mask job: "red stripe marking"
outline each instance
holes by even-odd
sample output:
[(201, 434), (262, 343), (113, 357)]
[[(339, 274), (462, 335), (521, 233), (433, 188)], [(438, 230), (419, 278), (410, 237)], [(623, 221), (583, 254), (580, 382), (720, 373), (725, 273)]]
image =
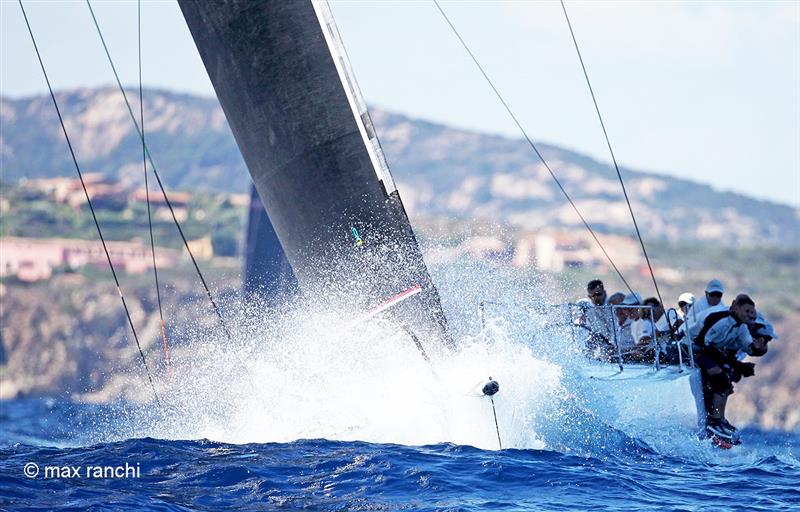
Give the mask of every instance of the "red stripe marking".
[(415, 295), (423, 290), (422, 289), (421, 285), (416, 285), (404, 291), (391, 298), (375, 307), (369, 310), (367, 314), (373, 314), (378, 311), (386, 308), (396, 303), (401, 301), (410, 296)]

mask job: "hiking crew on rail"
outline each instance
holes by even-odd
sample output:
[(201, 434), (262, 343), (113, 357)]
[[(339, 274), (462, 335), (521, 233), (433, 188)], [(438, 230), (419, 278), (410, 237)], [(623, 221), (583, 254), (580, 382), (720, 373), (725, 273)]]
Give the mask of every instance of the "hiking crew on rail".
[(605, 361), (648, 362), (657, 353), (661, 363), (674, 364), (679, 362), (680, 344), (692, 346), (695, 364), (700, 369), (706, 418), (705, 434), (715, 442), (730, 445), (738, 443), (738, 430), (725, 418), (725, 411), (728, 398), (733, 392), (733, 384), (754, 374), (755, 363), (742, 361), (748, 356), (757, 357), (766, 355), (768, 342), (777, 338), (773, 328), (756, 309), (755, 303), (747, 294), (740, 294), (726, 307), (723, 302), (724, 286), (719, 280), (713, 278), (708, 284), (700, 301), (693, 294), (686, 292), (678, 296), (677, 309), (665, 309), (658, 299), (651, 297), (643, 300), (638, 293), (608, 295), (601, 280), (594, 279), (587, 284), (587, 299), (578, 300), (580, 314), (575, 325), (589, 331), (584, 342), (588, 357)]

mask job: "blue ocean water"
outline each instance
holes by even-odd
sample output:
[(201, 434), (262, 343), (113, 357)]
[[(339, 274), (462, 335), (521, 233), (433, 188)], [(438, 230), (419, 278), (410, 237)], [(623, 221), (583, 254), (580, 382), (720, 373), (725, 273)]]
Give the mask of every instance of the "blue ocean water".
[[(621, 435), (603, 437), (596, 446), (586, 445), (579, 454), (562, 449), (483, 450), (469, 446), (440, 444), (422, 446), (310, 439), (284, 443), (255, 443), (233, 444), (203, 440), (168, 440), (144, 437), (96, 443), (97, 430), (105, 427), (96, 420), (111, 415), (110, 406), (87, 405), (49, 399), (30, 399), (0, 402), (0, 506), (9, 510), (92, 509), (183, 510), (268, 509), (353, 510), (665, 510), (701, 510), (719, 508), (734, 510), (787, 510), (800, 508), (800, 439), (799, 435), (744, 429), (745, 444), (728, 452), (687, 437), (687, 449), (661, 453), (644, 442)], [(118, 472), (101, 475), (91, 474), (97, 466)]]

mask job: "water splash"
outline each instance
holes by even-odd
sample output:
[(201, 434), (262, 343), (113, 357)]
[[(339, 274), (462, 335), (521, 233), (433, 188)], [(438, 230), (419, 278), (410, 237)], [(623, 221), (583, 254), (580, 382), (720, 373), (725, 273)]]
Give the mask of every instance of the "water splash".
[[(431, 357), (429, 364), (403, 329), (382, 318), (354, 326), (359, 311), (332, 310), (321, 295), (285, 304), (282, 310), (242, 301), (226, 304), (226, 310), (234, 312), (235, 343), (207, 336), (208, 329), (185, 327), (182, 357), (175, 357), (172, 382), (163, 384), (168, 407), (165, 411), (121, 402), (96, 430), (95, 441), (147, 437), (167, 439), (203, 439), (240, 444), (316, 439), (421, 445), (445, 442), (487, 449), (499, 448), (490, 401), (479, 392), (490, 375), (500, 383), (500, 393), (494, 396), (503, 448), (550, 449), (588, 455), (615, 450), (648, 450), (635, 433), (619, 431), (591, 411), (606, 407), (577, 387), (571, 365), (583, 359), (577, 346), (553, 315), (543, 298), (557, 295), (537, 278), (523, 282), (513, 275), (468, 265), (456, 265), (438, 278), (459, 348), (451, 353), (424, 338), (420, 340)], [(482, 328), (475, 305), (487, 299), (502, 307), (487, 310)]]

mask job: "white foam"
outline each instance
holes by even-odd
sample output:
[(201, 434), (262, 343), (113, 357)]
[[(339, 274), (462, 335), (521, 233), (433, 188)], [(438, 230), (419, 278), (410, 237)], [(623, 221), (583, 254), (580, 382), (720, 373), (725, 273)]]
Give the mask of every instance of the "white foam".
[(386, 323), (371, 323), (355, 332), (347, 331), (347, 322), (330, 313), (292, 312), (297, 322), (282, 318), (269, 324), (277, 328), (251, 330), (246, 342), (235, 348), (218, 341), (199, 340), (175, 366), (172, 383), (164, 395), (175, 409), (136, 428), (145, 430), (135, 434), (174, 439), (206, 438), (230, 443), (285, 442), (303, 438), (318, 438), (418, 445), (449, 442), (489, 449), (499, 448), (490, 399), (481, 395), (480, 389), (490, 376), (499, 382), (502, 390), (494, 398), (503, 447), (542, 448), (543, 444), (531, 427), (534, 419), (547, 411), (560, 392), (560, 368), (536, 358), (527, 346), (502, 336), (463, 339), (457, 352), (445, 354), (428, 347), (433, 361), (428, 364), (405, 333)]
[[(358, 317), (359, 311), (331, 311), (322, 296), (316, 296), (316, 303), (292, 303), (280, 313), (258, 304), (228, 303), (225, 310), (240, 312), (230, 323), (235, 343), (224, 337), (208, 338), (208, 328), (185, 326), (189, 345), (175, 351), (173, 381), (158, 381), (169, 410), (130, 414), (113, 435), (118, 438), (149, 436), (170, 439), (208, 439), (229, 443), (282, 442), (311, 438), (419, 445), (448, 442), (488, 449), (499, 448), (491, 401), (479, 391), (490, 376), (500, 383), (500, 392), (493, 398), (503, 448), (547, 448), (591, 454), (627, 436), (643, 438), (655, 432), (652, 422), (639, 430), (618, 432), (619, 427), (596, 412), (615, 408), (614, 404), (577, 384), (575, 366), (585, 362), (561, 317), (541, 301), (536, 305), (537, 295), (556, 296), (535, 280), (521, 283), (500, 273), (469, 265), (457, 265), (436, 278), (443, 293), (458, 349), (451, 353), (437, 348), (432, 340), (420, 339), (432, 361), (427, 363), (405, 331), (379, 317), (353, 328), (352, 318)], [(481, 331), (477, 305), (482, 300), (515, 304), (513, 308), (487, 307), (485, 325)]]

